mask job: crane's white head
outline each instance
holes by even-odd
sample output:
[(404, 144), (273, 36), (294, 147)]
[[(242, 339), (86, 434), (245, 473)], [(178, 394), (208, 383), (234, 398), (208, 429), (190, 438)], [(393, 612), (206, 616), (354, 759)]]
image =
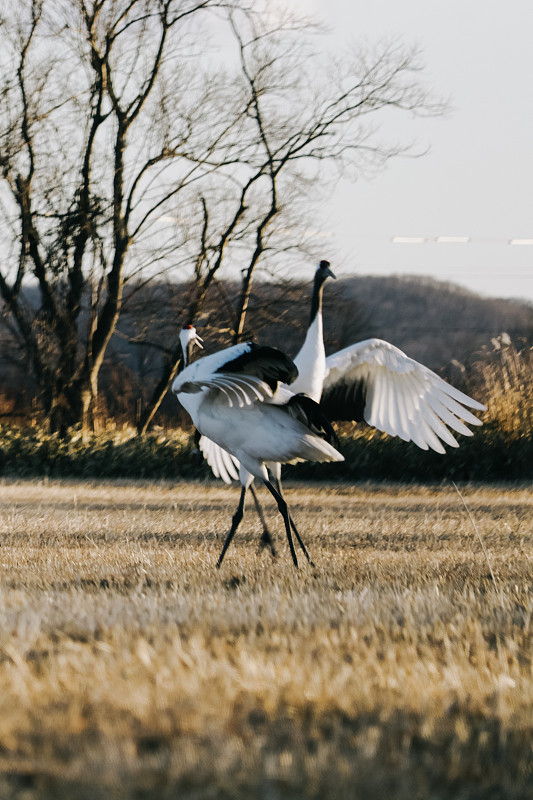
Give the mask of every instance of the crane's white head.
[(193, 346), (195, 345), (202, 349), (203, 349), (202, 339), (198, 335), (196, 329), (193, 325), (187, 325), (182, 328), (179, 337), (183, 355), (183, 365), (186, 366), (190, 361)]

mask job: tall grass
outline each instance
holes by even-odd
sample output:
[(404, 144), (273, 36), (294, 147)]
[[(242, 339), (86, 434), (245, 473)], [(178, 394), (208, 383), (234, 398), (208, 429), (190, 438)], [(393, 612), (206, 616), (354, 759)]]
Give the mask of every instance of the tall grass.
[(525, 347), (519, 350), (510, 340), (508, 336), (504, 334), (493, 340), (494, 349), (476, 367), (473, 378), (477, 386), (477, 394), (483, 397), (483, 401), (488, 407), (486, 419), (489, 428), (506, 437), (508, 441), (525, 438), (531, 439), (533, 432), (533, 347)]

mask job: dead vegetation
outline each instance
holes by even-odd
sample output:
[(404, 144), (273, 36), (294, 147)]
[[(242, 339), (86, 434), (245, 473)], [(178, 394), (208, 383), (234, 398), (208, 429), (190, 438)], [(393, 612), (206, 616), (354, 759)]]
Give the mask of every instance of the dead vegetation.
[(532, 754), (533, 709), (532, 640), (533, 492), (527, 488), (463, 488), (464, 495), (490, 556), (496, 584), (466, 512), (453, 488), (401, 488), (293, 485), (287, 494), (317, 567), (294, 570), (278, 522), (278, 559), (256, 552), (260, 526), (250, 509), (219, 573), (214, 567), (236, 498), (236, 490), (215, 485), (183, 484), (4, 482), (0, 504), (0, 797), (21, 798), (333, 798), (528, 798), (533, 793)]

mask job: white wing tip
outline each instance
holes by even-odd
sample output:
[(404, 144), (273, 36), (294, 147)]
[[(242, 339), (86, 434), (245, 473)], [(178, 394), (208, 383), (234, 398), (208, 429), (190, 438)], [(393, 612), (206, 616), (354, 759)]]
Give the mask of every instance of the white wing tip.
[(429, 447), (430, 448), (435, 452), (440, 453), (438, 454), (444, 455), (446, 454), (446, 450), (439, 440), (434, 441), (430, 442), (427, 443)]

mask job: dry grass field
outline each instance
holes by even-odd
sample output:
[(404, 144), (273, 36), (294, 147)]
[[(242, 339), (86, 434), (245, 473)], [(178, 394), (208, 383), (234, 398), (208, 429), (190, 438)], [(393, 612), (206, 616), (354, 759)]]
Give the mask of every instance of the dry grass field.
[(260, 527), (251, 506), (219, 572), (214, 566), (239, 493), (236, 488), (198, 484), (3, 482), (0, 497), (0, 797), (33, 800), (40, 798), (191, 798), (283, 800), (301, 798), (344, 800), (349, 798), (523, 800), (533, 797), (533, 586), (533, 489), (464, 487), (463, 492), (489, 556), (496, 583), (471, 522), (454, 489), (289, 485), (286, 495), (317, 567), (293, 568), (280, 522), (270, 501), (266, 504), (278, 538), (278, 559), (256, 550)]

